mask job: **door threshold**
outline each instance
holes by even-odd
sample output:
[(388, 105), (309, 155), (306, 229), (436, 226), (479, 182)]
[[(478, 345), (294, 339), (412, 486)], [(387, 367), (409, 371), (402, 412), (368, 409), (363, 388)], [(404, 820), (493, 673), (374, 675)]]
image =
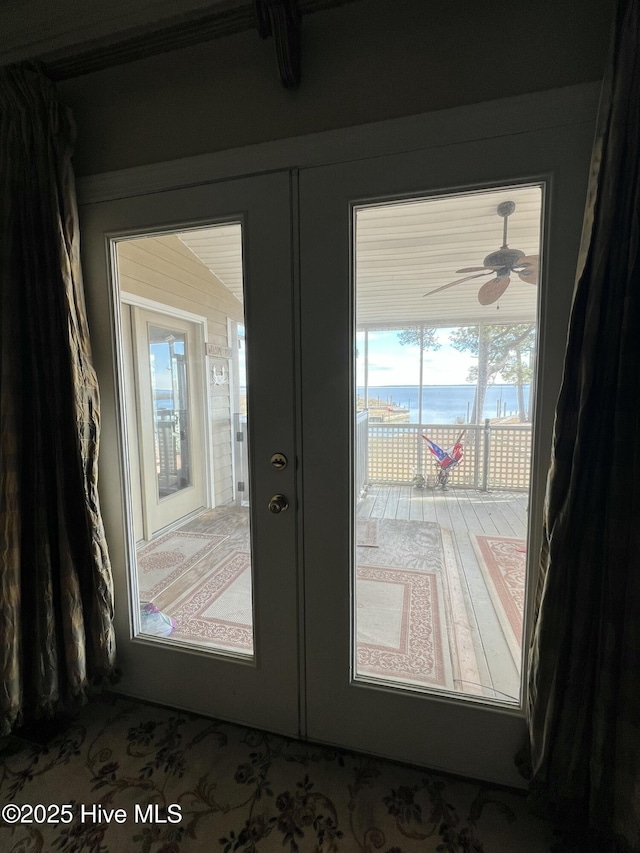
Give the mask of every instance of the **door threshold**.
[(202, 506), (197, 509), (183, 516), (171, 523), (161, 528), (154, 532), (149, 540), (143, 540), (139, 543), (136, 543), (136, 548), (154, 541), (164, 534), (172, 532), (178, 529), (187, 523), (197, 518), (209, 509), (211, 509), (206, 507)]

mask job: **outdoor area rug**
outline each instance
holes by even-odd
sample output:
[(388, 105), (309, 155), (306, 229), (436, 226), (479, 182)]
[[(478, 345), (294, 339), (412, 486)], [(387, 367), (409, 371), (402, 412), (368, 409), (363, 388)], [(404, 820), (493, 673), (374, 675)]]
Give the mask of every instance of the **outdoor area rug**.
[[(473, 641), (470, 636), (455, 554), (444, 532), (436, 522), (365, 518), (357, 520), (357, 674), (390, 682), (477, 693), (474, 685), (479, 683)], [(138, 552), (142, 632), (209, 648), (251, 654), (253, 650), (251, 559), (245, 536), (220, 530), (225, 518), (208, 518), (209, 534), (200, 516), (185, 529), (165, 534)]]
[(151, 600), (205, 557), (224, 540), (225, 536), (191, 532), (176, 531), (162, 535), (138, 550), (136, 559), (139, 596), (140, 600), (147, 602)]
[(460, 626), (466, 623), (466, 611), (452, 585), (452, 577), (457, 571), (455, 556), (448, 552), (446, 533), (437, 522), (394, 519), (374, 519), (377, 523), (377, 548), (358, 547), (357, 620), (357, 661), (359, 674), (388, 680), (446, 689), (462, 689), (464, 684), (478, 681), (472, 641), (461, 635)]
[(410, 572), (397, 567), (358, 566), (356, 590), (357, 614), (357, 674), (407, 683), (453, 689), (450, 652), (444, 615), (442, 608), (442, 589), (440, 578), (432, 572)]
[(211, 645), (219, 649), (253, 652), (251, 565), (250, 553), (242, 551), (233, 551), (183, 595), (175, 605), (165, 610), (177, 626), (171, 636), (175, 639)]
[(526, 555), (526, 543), (523, 539), (508, 537), (472, 534), (471, 539), (500, 623), (517, 665), (520, 665), (525, 589)]
[[(357, 604), (357, 667), (360, 675), (397, 682), (453, 689), (455, 663), (447, 623), (445, 594), (441, 575), (443, 564), (442, 549), (438, 527), (402, 521), (400, 529), (387, 530), (383, 521), (365, 519), (358, 528), (359, 551), (379, 555), (383, 561), (400, 550), (408, 560), (407, 548), (416, 549), (412, 563), (421, 563), (427, 554), (429, 562), (437, 571), (408, 571), (400, 565), (359, 565), (356, 584)], [(212, 568), (183, 587), (178, 598), (162, 607), (162, 617), (171, 625), (161, 633), (173, 639), (229, 651), (253, 653), (251, 566), (250, 553), (235, 549), (222, 557)], [(385, 530), (384, 548), (378, 548), (379, 529)], [(406, 542), (396, 537), (399, 532), (405, 533)], [(165, 548), (171, 548), (170, 538)]]
[[(358, 565), (364, 564), (398, 566), (411, 571), (431, 571), (442, 572), (444, 568), (442, 541), (440, 526), (435, 522), (392, 519), (377, 519), (377, 550), (358, 547)], [(362, 544), (358, 537), (358, 545)]]
[[(393, 567), (360, 566), (358, 570), (357, 588), (358, 673), (362, 675), (447, 688), (452, 687), (451, 658), (444, 613), (441, 579), (433, 573), (412, 572)], [(174, 639), (229, 650), (253, 653), (251, 570), (250, 553), (234, 550), (203, 577), (194, 582), (174, 605), (165, 608), (165, 613), (176, 625), (170, 636)]]
[(362, 518), (364, 519), (357, 519), (357, 546), (378, 547), (378, 528), (379, 524), (378, 519)]
[[(82, 708), (55, 737), (32, 744), (13, 735), (0, 740), (0, 805), (24, 806), (70, 805), (70, 823), (35, 822), (10, 825), (0, 817), (0, 850), (7, 853), (233, 853), (434, 853), (540, 853), (550, 850), (554, 837), (549, 823), (530, 814), (523, 794), (329, 747), (322, 747), (174, 710), (166, 709), (106, 694)], [(113, 809), (122, 809), (123, 823), (115, 822)]]

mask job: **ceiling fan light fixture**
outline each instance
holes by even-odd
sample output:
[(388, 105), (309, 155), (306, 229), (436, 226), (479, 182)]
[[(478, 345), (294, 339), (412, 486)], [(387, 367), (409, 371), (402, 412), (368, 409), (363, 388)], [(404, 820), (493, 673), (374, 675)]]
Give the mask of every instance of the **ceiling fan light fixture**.
[(503, 244), (499, 250), (490, 253), (484, 259), (482, 267), (467, 267), (457, 270), (458, 273), (476, 273), (461, 279), (451, 282), (428, 292), (425, 296), (433, 294), (483, 275), (492, 274), (496, 277), (483, 284), (478, 293), (478, 301), (485, 306), (495, 302), (503, 295), (510, 283), (510, 273), (515, 272), (523, 282), (537, 285), (538, 271), (538, 255), (528, 255), (519, 249), (510, 249), (507, 242), (508, 217), (516, 210), (516, 204), (510, 200), (499, 203), (496, 209), (497, 214), (504, 218), (503, 235)]
[(515, 211), (516, 207), (515, 203), (512, 201), (505, 201), (498, 204), (497, 208), (497, 212), (500, 216), (505, 218), (511, 215)]

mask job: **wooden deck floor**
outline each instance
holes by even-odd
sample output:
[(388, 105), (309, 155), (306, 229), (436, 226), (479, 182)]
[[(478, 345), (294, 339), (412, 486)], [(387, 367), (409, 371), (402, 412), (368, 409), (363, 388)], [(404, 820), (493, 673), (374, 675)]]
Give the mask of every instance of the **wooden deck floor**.
[[(484, 695), (500, 699), (508, 698), (517, 701), (520, 688), (520, 675), (497, 615), (481, 570), (470, 534), (481, 534), (521, 538), (526, 541), (528, 493), (522, 492), (501, 491), (483, 492), (474, 489), (452, 488), (446, 491), (430, 489), (419, 490), (410, 486), (371, 485), (359, 508), (358, 515), (362, 518), (393, 519), (435, 522), (444, 530), (450, 531), (460, 576), (463, 600), (475, 651), (481, 691)], [(473, 686), (468, 684), (469, 692), (473, 692)]]
[(498, 491), (484, 492), (470, 488), (452, 488), (445, 491), (438, 489), (417, 489), (409, 485), (403, 486), (371, 485), (358, 510), (358, 516), (364, 517), (427, 521), (435, 521), (452, 529), (504, 536), (514, 536), (524, 538), (526, 534), (528, 494), (524, 492)]

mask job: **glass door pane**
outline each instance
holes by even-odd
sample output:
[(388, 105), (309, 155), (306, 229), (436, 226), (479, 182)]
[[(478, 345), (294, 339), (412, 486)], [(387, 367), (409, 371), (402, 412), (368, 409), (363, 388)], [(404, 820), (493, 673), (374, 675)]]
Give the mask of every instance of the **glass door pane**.
[(435, 691), (517, 705), (520, 700), (533, 401), (543, 190), (540, 184), (355, 207), (354, 218), (356, 324), (354, 494), (356, 541), (354, 568), (355, 678), (395, 687)]
[[(254, 652), (250, 507), (237, 505), (236, 496), (242, 484), (234, 478), (234, 452), (238, 437), (233, 428), (234, 401), (241, 399), (246, 421), (246, 359), (233, 358), (239, 340), (225, 333), (244, 323), (244, 297), (241, 223), (233, 223), (202, 229), (181, 231), (118, 241), (116, 248), (118, 285), (129, 315), (133, 344), (123, 351), (137, 353), (137, 362), (125, 368), (125, 377), (134, 387), (125, 390), (125, 399), (135, 406), (126, 410), (128, 434), (137, 433), (136, 441), (129, 441), (129, 468), (133, 475), (140, 470), (141, 488), (130, 492), (132, 501), (141, 494), (141, 508), (133, 516), (143, 518), (143, 527), (136, 533), (135, 584), (137, 633), (186, 646), (250, 656)], [(233, 365), (242, 362), (241, 376), (234, 375)], [(191, 318), (186, 307), (199, 310)], [(247, 470), (241, 475), (248, 481), (251, 473)]]

